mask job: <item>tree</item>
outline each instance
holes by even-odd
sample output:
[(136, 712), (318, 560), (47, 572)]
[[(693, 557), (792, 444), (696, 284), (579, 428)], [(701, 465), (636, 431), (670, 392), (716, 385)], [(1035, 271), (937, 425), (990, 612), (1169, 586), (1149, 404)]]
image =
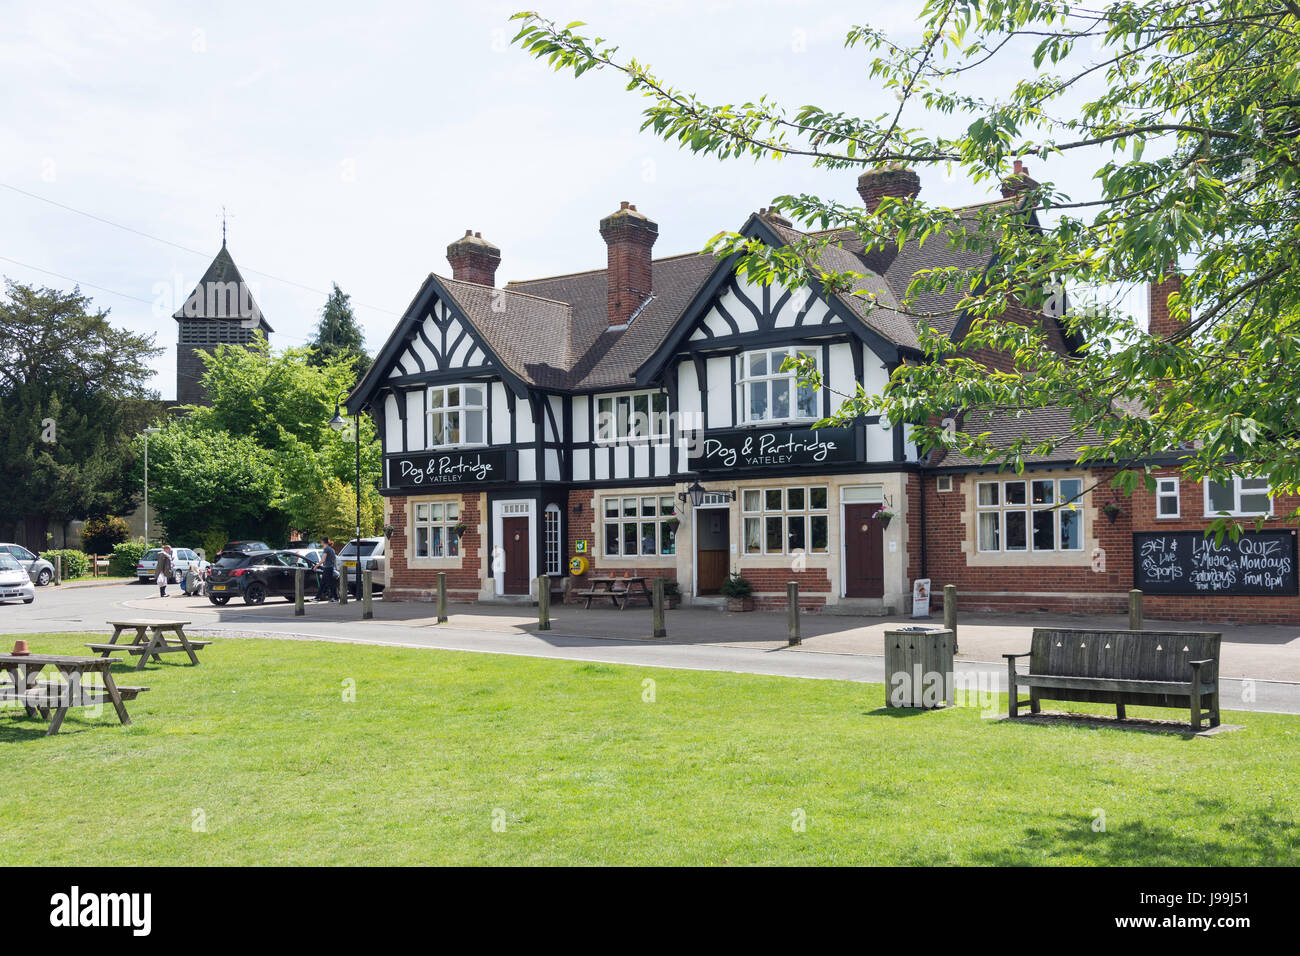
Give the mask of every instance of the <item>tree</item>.
[[(204, 354), (204, 384), (211, 406), (195, 408), (188, 417), (168, 423), (163, 434), (150, 439), (150, 498), (170, 538), (189, 542), (225, 536), (282, 541), (291, 529), (310, 534), (345, 532), (339, 537), (351, 537), (355, 523), (355, 432), (337, 433), (328, 426), (338, 399), (353, 386), (353, 365), (345, 354), (316, 365), (311, 348), (293, 348), (274, 354), (260, 333), (251, 346), (220, 345), (211, 355)], [(382, 500), (377, 491), (381, 454), (373, 421), (361, 418), (362, 532), (370, 535), (382, 522)], [(352, 507), (340, 511), (344, 498)]]
[(155, 397), (143, 387), (151, 372), (147, 360), (160, 353), (151, 336), (131, 333), (110, 325), (107, 310), (92, 310), (91, 300), (75, 289), (70, 293), (6, 281), (6, 294), (0, 301), (0, 488), (0, 527), (22, 525), (27, 544), (43, 549), (50, 520), (62, 522), (134, 508), (136, 490), (126, 482), (132, 465), (132, 437), (159, 412)]
[[(867, 51), (869, 73), (897, 98), (878, 116), (862, 117), (811, 104), (790, 111), (766, 95), (740, 105), (716, 105), (667, 83), (606, 41), (527, 13), (515, 41), (531, 54), (579, 76), (594, 68), (617, 72), (650, 101), (642, 128), (700, 154), (722, 159), (795, 157), (830, 170), (898, 164), (960, 170), (976, 183), (1017, 179), (1014, 159), (1077, 156), (1096, 170), (1095, 179), (1071, 196), (1054, 182), (1020, 178), (1022, 202), (988, 208), (975, 228), (961, 228), (954, 210), (920, 200), (883, 202), (875, 214), (813, 195), (781, 195), (774, 204), (808, 225), (849, 227), (874, 253), (907, 239), (975, 244), (988, 252), (988, 268), (928, 270), (917, 275), (900, 310), (915, 319), (926, 356), (895, 369), (884, 395), (854, 395), (843, 416), (873, 413), (912, 423), (923, 447), (949, 445), (1011, 467), (1094, 430), (1102, 437), (1080, 451), (1081, 461), (1122, 465), (1115, 483), (1126, 490), (1155, 483), (1142, 463), (1154, 454), (1177, 449), (1189, 479), (1221, 479), (1234, 472), (1266, 477), (1275, 491), (1294, 492), (1300, 484), (1300, 155), (1300, 2), (1296, 0), (1127, 0), (1081, 8), (1049, 0), (928, 0), (920, 17), (919, 43), (901, 44), (866, 25), (847, 31), (846, 46)], [(1046, 350), (1041, 328), (1006, 320), (1010, 307), (1049, 305), (1063, 293), (1160, 279), (1176, 269), (1187, 277), (1169, 307), (1186, 325), (1168, 338), (1152, 338), (1130, 315), (1095, 298), (1063, 315), (1066, 329), (1087, 344), (1077, 355)], [(993, 449), (974, 427), (946, 435), (938, 422), (955, 410), (1069, 408), (1071, 433)], [(827, 238), (775, 250), (723, 233), (709, 247), (720, 254), (740, 253), (738, 268), (764, 281), (796, 285), (814, 274), (831, 288), (849, 288), (857, 274), (823, 272), (809, 258)], [(916, 292), (942, 289), (962, 293), (953, 311), (972, 320), (969, 333), (957, 344), (931, 332), (939, 316), (911, 309)], [(1010, 352), (1018, 358), (1014, 372), (991, 371), (975, 354), (987, 348)]]
[(334, 283), (317, 325), (315, 338), (312, 344), (316, 351), (312, 359), (312, 364), (323, 365), (341, 355), (350, 359), (355, 372), (355, 380), (359, 381), (372, 363), (364, 348), (364, 334), (354, 315), (349, 296)]
[(111, 553), (116, 545), (125, 541), (130, 537), (130, 525), (125, 519), (114, 516), (102, 516), (89, 518), (81, 528), (81, 547), (85, 553), (97, 555)]

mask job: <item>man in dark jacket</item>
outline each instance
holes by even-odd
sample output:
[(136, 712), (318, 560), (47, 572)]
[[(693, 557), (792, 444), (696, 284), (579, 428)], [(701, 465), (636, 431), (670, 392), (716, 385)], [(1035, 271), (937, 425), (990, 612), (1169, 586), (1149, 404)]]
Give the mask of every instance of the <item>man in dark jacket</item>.
[(166, 589), (173, 572), (173, 565), (170, 545), (164, 545), (158, 555), (156, 564), (157, 580), (160, 591), (160, 597), (166, 597)]
[(322, 560), (319, 565), (322, 577), (316, 600), (337, 601), (337, 593), (335, 576), (336, 554), (332, 540), (326, 537), (323, 542)]

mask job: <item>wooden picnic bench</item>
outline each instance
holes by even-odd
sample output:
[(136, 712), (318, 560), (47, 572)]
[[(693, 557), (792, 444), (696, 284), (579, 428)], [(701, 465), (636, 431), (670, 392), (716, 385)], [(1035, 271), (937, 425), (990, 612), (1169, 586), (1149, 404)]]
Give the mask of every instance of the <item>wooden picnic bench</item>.
[[(76, 657), (57, 655), (18, 655), (0, 653), (0, 672), (9, 675), (10, 683), (0, 683), (0, 701), (17, 701), (22, 703), (27, 716), (40, 716), (51, 721), (46, 736), (57, 734), (69, 708), (94, 707), (111, 702), (122, 725), (132, 723), (123, 702), (134, 699), (149, 687), (117, 687), (110, 669), (120, 659), (105, 657)], [(39, 676), (46, 666), (52, 666), (62, 675), (63, 681), (43, 679)], [(102, 684), (87, 684), (84, 679), (88, 674), (101, 674)]]
[(587, 599), (583, 609), (589, 609), (593, 599), (607, 598), (620, 610), (624, 609), (632, 597), (643, 597), (649, 607), (652, 601), (651, 593), (647, 586), (647, 577), (628, 577), (596, 576), (588, 579), (591, 587), (576, 591), (576, 595)]
[[(1018, 717), (1018, 707), (1028, 704), (1032, 713), (1039, 713), (1041, 699), (1115, 703), (1119, 720), (1126, 717), (1126, 705), (1188, 708), (1191, 729), (1199, 732), (1203, 715), (1207, 711), (1211, 728), (1220, 724), (1218, 667), (1222, 634), (1210, 632), (1147, 631), (1034, 628), (1029, 653), (1003, 655), (1008, 664), (1009, 717)], [(1029, 673), (1017, 673), (1014, 662), (1021, 657), (1029, 657)], [(1018, 699), (1021, 686), (1029, 688), (1029, 700)]]
[[(87, 643), (90, 649), (101, 652), (101, 657), (108, 657), (110, 653), (123, 651), (141, 657), (135, 669), (141, 671), (151, 656), (157, 663), (161, 661), (161, 654), (186, 651), (194, 665), (200, 664), (195, 652), (209, 645), (212, 641), (189, 639), (184, 632), (184, 626), (192, 622), (185, 620), (132, 619), (106, 622), (115, 629), (112, 636), (107, 643)], [(125, 630), (135, 630), (135, 637), (129, 645), (117, 645), (119, 637)], [(170, 642), (165, 638), (168, 631), (176, 633), (178, 642)]]

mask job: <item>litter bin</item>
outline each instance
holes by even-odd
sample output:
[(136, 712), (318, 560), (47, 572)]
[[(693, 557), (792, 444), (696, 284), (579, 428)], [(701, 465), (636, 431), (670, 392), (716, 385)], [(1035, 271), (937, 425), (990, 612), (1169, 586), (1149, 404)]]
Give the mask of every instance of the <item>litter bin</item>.
[(885, 655), (886, 707), (932, 709), (955, 705), (954, 662), (955, 635), (951, 629), (912, 626), (884, 631)]

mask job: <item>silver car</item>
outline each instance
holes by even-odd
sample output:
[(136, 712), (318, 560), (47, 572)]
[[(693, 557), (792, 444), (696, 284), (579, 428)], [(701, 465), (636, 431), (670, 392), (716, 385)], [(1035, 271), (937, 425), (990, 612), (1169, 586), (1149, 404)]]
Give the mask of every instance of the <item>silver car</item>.
[(9, 543), (0, 543), (0, 553), (6, 553), (13, 557), (34, 583), (39, 586), (46, 586), (53, 580), (54, 568), (50, 562), (20, 545)]
[[(386, 562), (386, 539), (382, 537), (360, 538), (360, 546), (362, 561), (362, 570), (372, 570), (372, 587), (375, 593), (381, 593), (384, 588), (383, 584)], [(337, 554), (341, 573), (347, 576), (349, 593), (357, 593), (357, 540), (349, 540)]]
[[(192, 564), (199, 577), (203, 576), (209, 565), (197, 552), (186, 548), (173, 547), (172, 552), (172, 572), (171, 583), (181, 583)], [(136, 574), (139, 581), (152, 583), (156, 578), (156, 568), (158, 555), (162, 552), (160, 548), (151, 548), (137, 561)]]
[(12, 554), (6, 551), (0, 551), (0, 602), (20, 599), (26, 604), (32, 604), (35, 598), (35, 588), (26, 571)]

